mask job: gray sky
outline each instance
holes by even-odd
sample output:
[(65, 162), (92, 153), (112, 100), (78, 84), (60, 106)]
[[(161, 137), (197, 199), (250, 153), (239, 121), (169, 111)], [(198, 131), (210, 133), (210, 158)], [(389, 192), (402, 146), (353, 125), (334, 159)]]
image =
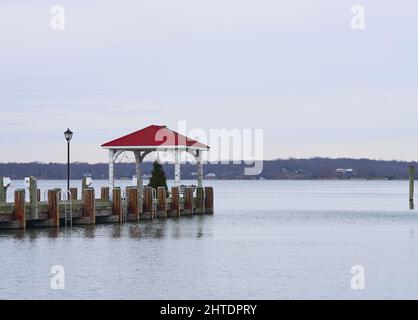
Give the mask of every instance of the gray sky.
[[(107, 161), (107, 153), (99, 147), (104, 142), (151, 124), (165, 124), (176, 130), (178, 120), (186, 121), (189, 128), (264, 129), (264, 154), (266, 159), (275, 158), (323, 156), (418, 160), (418, 43), (418, 4), (416, 0), (385, 1), (311, 0), (183, 0), (81, 1), (77, 0), (37, 1), (0, 0), (0, 114), (1, 118), (0, 161), (66, 161), (63, 131), (69, 126), (75, 133), (73, 144), (73, 160), (93, 162)], [(65, 7), (65, 30), (55, 31), (50, 28), (50, 7), (56, 3)], [(352, 30), (350, 8), (357, 4), (364, 5), (366, 12), (366, 30)]]

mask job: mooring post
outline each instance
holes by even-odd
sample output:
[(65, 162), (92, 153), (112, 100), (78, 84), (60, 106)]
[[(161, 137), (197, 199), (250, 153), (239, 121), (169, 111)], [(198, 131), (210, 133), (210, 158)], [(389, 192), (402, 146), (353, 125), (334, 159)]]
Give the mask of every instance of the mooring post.
[(48, 219), (52, 220), (52, 223), (54, 227), (59, 227), (59, 218), (60, 220), (59, 205), (58, 192), (54, 190), (48, 190)]
[(205, 211), (205, 197), (204, 188), (202, 187), (197, 187), (196, 190), (196, 212), (199, 213), (204, 213)]
[(102, 187), (101, 190), (101, 199), (104, 200), (109, 200), (110, 196), (109, 198), (110, 193), (109, 195), (109, 189), (110, 191), (109, 187)]
[(84, 190), (88, 188), (89, 187), (87, 183), (87, 181), (88, 177), (83, 177), (82, 180), (82, 187), (81, 192), (82, 200), (85, 198), (83, 198), (84, 196)]
[(415, 173), (416, 171), (415, 166), (411, 165), (409, 167), (409, 202), (411, 211), (413, 208), (414, 210), (414, 189)]
[(132, 219), (138, 222), (139, 218), (139, 203), (138, 192), (138, 188), (133, 187), (129, 187), (125, 190), (127, 190), (128, 206), (128, 215), (131, 216), (131, 221)]
[(38, 194), (37, 181), (34, 177), (30, 177), (29, 191), (30, 201), (30, 217), (33, 221), (34, 220), (38, 219), (38, 208), (37, 204), (38, 200)]
[(7, 200), (7, 187), (4, 186), (4, 177), (0, 177), (0, 203), (2, 202), (6, 202)]
[(191, 187), (186, 187), (185, 190), (184, 214), (193, 214), (193, 188)]
[(152, 219), (152, 189), (148, 187), (145, 187), (144, 190), (144, 201), (142, 213), (144, 218), (145, 214), (149, 214), (149, 218)]
[(211, 215), (214, 211), (214, 194), (213, 187), (205, 187), (205, 213), (211, 213)]
[(121, 224), (123, 222), (123, 218), (122, 216), (123, 212), (122, 207), (121, 190), (119, 187), (115, 187), (114, 189), (113, 187), (113, 196), (112, 200), (113, 210), (113, 215), (114, 215), (118, 216), (118, 220)]
[(176, 186), (171, 188), (172, 204), (172, 210), (176, 212), (178, 218), (179, 216), (180, 218), (180, 187)]
[(15, 191), (14, 204), (15, 209), (14, 212), (14, 220), (17, 220), (19, 223), (21, 228), (25, 229), (26, 227), (25, 203), (25, 189), (18, 189)]
[(164, 218), (167, 218), (167, 197), (166, 188), (164, 187), (158, 187), (157, 190), (157, 194), (158, 204), (157, 206), (159, 211), (161, 211)]
[(88, 188), (84, 190), (83, 195), (84, 207), (83, 216), (86, 217), (90, 218), (90, 223), (95, 224), (95, 193), (93, 188)]
[(70, 188), (71, 198), (71, 200), (77, 200), (78, 198), (78, 189), (76, 188)]

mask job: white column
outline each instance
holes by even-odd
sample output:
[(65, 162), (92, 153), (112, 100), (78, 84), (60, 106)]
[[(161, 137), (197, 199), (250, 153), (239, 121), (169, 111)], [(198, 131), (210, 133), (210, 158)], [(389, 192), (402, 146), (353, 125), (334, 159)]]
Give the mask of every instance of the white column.
[(197, 154), (197, 158), (196, 156), (197, 162), (197, 179), (198, 187), (202, 187), (203, 185), (203, 169), (202, 158), (202, 154), (201, 150), (197, 150), (196, 152)]
[(142, 160), (141, 157), (141, 153), (140, 151), (136, 151), (134, 152), (135, 156), (135, 164), (136, 162), (135, 169), (135, 174), (137, 181), (137, 188), (143, 189), (142, 172), (141, 164)]
[(143, 201), (143, 187), (142, 174), (142, 170), (141, 165), (143, 158), (141, 154), (141, 151), (134, 151), (135, 159), (135, 176), (137, 180), (138, 196), (138, 202), (140, 210), (140, 213), (142, 213)]
[(109, 189), (109, 196), (111, 200), (113, 197), (114, 179), (114, 152), (116, 152), (112, 149), (110, 149), (109, 152), (109, 179), (108, 183)]
[(179, 149), (175, 149), (175, 178), (174, 176), (175, 183), (174, 183), (176, 187), (179, 187), (180, 185), (180, 156), (181, 154)]

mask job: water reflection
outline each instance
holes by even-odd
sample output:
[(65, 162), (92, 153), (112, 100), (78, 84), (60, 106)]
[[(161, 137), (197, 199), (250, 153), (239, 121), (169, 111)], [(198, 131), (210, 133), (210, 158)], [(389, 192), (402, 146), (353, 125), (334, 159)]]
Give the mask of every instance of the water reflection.
[(89, 225), (55, 228), (33, 228), (25, 230), (0, 230), (0, 241), (5, 238), (10, 238), (18, 240), (28, 240), (32, 242), (38, 239), (53, 239), (79, 237), (90, 239), (97, 237), (109, 237), (115, 239), (127, 237), (138, 240), (145, 239), (161, 239), (171, 237), (176, 239), (187, 238), (201, 238), (210, 236), (212, 233), (212, 224), (208, 222), (213, 218), (211, 216), (198, 215), (200, 216), (188, 216), (164, 220), (165, 219), (159, 219), (151, 221), (147, 220), (138, 222), (132, 222), (124, 224), (109, 224)]

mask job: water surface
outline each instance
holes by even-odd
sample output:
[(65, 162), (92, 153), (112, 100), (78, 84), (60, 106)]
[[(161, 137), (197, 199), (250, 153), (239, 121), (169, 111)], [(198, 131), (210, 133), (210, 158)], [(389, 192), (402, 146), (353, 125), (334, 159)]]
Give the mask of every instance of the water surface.
[[(65, 299), (70, 298), (139, 299), (252, 299), (333, 298), (337, 299), (390, 298), (418, 298), (418, 214), (408, 209), (408, 183), (404, 181), (208, 181), (215, 189), (215, 214), (119, 225), (115, 224), (79, 227), (65, 230), (41, 229), (22, 231), (0, 231), (0, 298)], [(366, 289), (353, 291), (350, 286), (351, 275), (350, 268), (354, 265), (362, 265), (366, 272)], [(61, 265), (65, 268), (66, 281), (64, 290), (52, 290), (50, 284), (52, 265)], [(65, 181), (40, 181), (38, 186), (44, 189), (60, 186), (65, 189)], [(96, 190), (105, 185), (106, 181), (94, 181)], [(130, 182), (117, 181), (122, 187)]]

